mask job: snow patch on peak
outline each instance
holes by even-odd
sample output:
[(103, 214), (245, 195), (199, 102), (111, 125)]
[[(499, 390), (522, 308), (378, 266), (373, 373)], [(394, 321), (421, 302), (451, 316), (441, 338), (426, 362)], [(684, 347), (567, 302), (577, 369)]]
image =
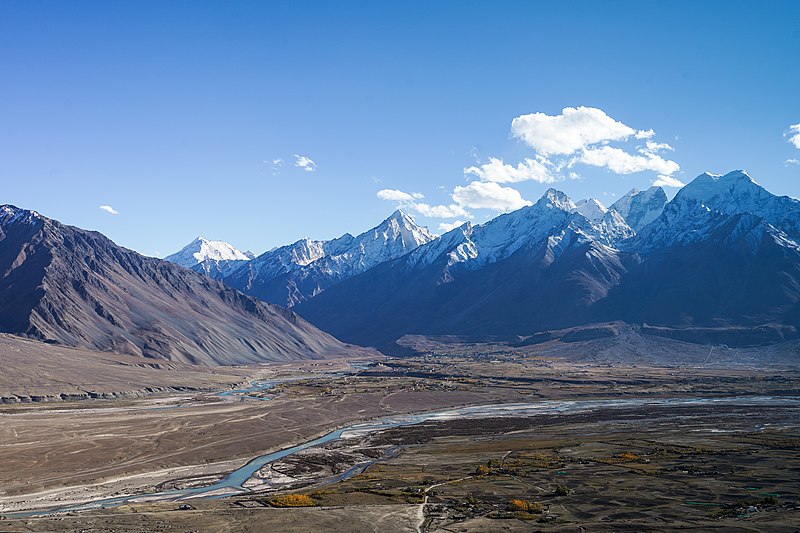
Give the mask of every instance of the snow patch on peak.
[(209, 240), (202, 237), (198, 237), (179, 251), (166, 257), (165, 260), (207, 275), (214, 278), (219, 278), (225, 275), (243, 263), (252, 259), (252, 254), (243, 253), (227, 242), (215, 240)]
[(591, 221), (595, 221), (601, 219), (608, 210), (601, 202), (594, 198), (586, 198), (578, 201), (573, 209), (573, 212), (579, 213)]
[(640, 191), (634, 188), (611, 205), (610, 209), (620, 214), (627, 224), (635, 231), (639, 231), (660, 216), (664, 209), (667, 203), (667, 197), (662, 187), (654, 186), (644, 191)]
[(413, 219), (402, 210), (398, 209), (378, 226), (372, 230), (365, 233), (356, 238), (358, 240), (370, 233), (375, 241), (381, 241), (384, 245), (390, 242), (399, 241), (402, 247), (410, 251), (436, 238), (427, 228), (417, 225)]
[(244, 253), (240, 251), (227, 242), (216, 240), (209, 240), (202, 237), (198, 237), (177, 254), (185, 251), (195, 259), (196, 263), (200, 263), (206, 260), (220, 261), (241, 260), (249, 260), (250, 258)]
[(0, 225), (4, 225), (19, 222), (30, 224), (43, 220), (43, 218), (38, 212), (19, 208), (9, 204), (0, 206)]
[(576, 209), (576, 204), (563, 192), (553, 188), (549, 188), (542, 197), (534, 206), (545, 207), (551, 209), (558, 209), (570, 212)]

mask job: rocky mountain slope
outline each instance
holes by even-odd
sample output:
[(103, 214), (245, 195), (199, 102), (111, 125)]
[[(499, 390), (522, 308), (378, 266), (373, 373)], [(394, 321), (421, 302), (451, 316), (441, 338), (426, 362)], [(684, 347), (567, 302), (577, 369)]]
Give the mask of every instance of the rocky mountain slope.
[(237, 364), (298, 358), (314, 358), (345, 352), (345, 346), (288, 310), (258, 301), (205, 276), (165, 261), (146, 257), (118, 246), (101, 234), (65, 225), (34, 212), (7, 205), (0, 207), (0, 331), (62, 345), (198, 364)]

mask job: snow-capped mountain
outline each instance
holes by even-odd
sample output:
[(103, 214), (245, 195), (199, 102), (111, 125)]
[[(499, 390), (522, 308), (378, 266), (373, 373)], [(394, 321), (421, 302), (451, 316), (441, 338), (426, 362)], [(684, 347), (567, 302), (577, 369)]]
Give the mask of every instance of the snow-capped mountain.
[(409, 255), (408, 263), (415, 266), (432, 264), (446, 254), (448, 265), (463, 264), (465, 268), (474, 270), (509, 257), (518, 251), (545, 243), (555, 257), (562, 251), (566, 233), (572, 234), (575, 242), (596, 242), (610, 247), (619, 240), (632, 236), (633, 232), (617, 213), (609, 211), (592, 220), (577, 210), (576, 204), (563, 192), (551, 188), (533, 205), (497, 217), (480, 226), (474, 226), (468, 223), (449, 232), (427, 246), (422, 246)]
[(670, 203), (662, 189), (655, 186), (643, 192), (631, 191), (602, 214), (582, 203), (582, 209), (561, 192), (551, 189), (536, 203), (477, 226), (467, 223), (393, 261), (388, 261), (336, 285), (294, 308), (303, 316), (346, 341), (382, 346), (406, 334), (442, 334), (500, 336), (529, 335), (540, 330), (619, 320), (679, 329), (680, 338), (723, 339), (725, 343), (773, 341), (800, 335), (800, 247), (795, 239), (800, 201), (771, 195), (740, 170), (723, 176), (702, 175), (680, 191)]
[(558, 323), (562, 320), (585, 317), (590, 304), (605, 297), (623, 276), (625, 268), (614, 245), (619, 237), (626, 238), (634, 234), (617, 212), (609, 211), (594, 223), (575, 210), (576, 205), (562, 192), (550, 188), (535, 204), (498, 217), (478, 226), (467, 223), (418, 248), (406, 256), (383, 264), (341, 283), (322, 294), (297, 306), (299, 313), (344, 337), (379, 346), (399, 337), (398, 332), (510, 335), (519, 330), (528, 331)]
[(247, 293), (273, 303), (290, 306), (321, 293), (329, 287), (382, 263), (400, 257), (435, 238), (426, 228), (417, 225), (405, 212), (397, 210), (379, 225), (355, 237), (349, 234), (330, 241), (301, 240), (265, 253), (240, 267), (224, 278), (226, 283)]
[(763, 221), (763, 226), (768, 233), (775, 233), (775, 238), (800, 242), (800, 201), (787, 197), (780, 197), (772, 194), (755, 182), (746, 172), (739, 170), (722, 176), (704, 173), (680, 190), (673, 200), (667, 204), (661, 215), (639, 233), (634, 241), (626, 246), (634, 249), (647, 250), (676, 245), (686, 246), (708, 239), (718, 226), (727, 224), (733, 215), (749, 215)]
[(251, 252), (241, 252), (230, 244), (223, 241), (209, 240), (199, 237), (177, 252), (164, 258), (165, 260), (206, 275), (215, 279), (220, 279), (254, 257)]
[(654, 186), (644, 191), (640, 191), (633, 189), (611, 205), (610, 209), (618, 212), (630, 227), (637, 232), (654, 220), (660, 215), (668, 201), (666, 194), (661, 187)]
[(607, 213), (608, 209), (598, 200), (594, 198), (589, 198), (587, 199), (583, 199), (576, 202), (573, 211), (581, 214), (591, 221), (599, 220)]
[(678, 192), (673, 202), (704, 206), (714, 211), (727, 214), (750, 213), (762, 218), (794, 239), (800, 239), (800, 201), (790, 197), (774, 195), (761, 186), (743, 170), (737, 170), (724, 175), (702, 174)]

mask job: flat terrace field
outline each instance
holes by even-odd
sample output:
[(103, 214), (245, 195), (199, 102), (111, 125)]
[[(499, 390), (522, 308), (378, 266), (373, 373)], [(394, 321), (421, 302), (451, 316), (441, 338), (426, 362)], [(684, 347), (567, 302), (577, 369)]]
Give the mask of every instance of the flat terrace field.
[[(225, 531), (434, 531), (667, 531), (676, 529), (734, 531), (795, 531), (800, 519), (800, 428), (800, 412), (795, 401), (748, 407), (746, 399), (739, 404), (647, 405), (528, 417), (436, 421), (338, 441), (282, 459), (259, 472), (249, 487), (259, 492), (217, 500), (190, 500), (185, 510), (177, 502), (138, 503), (110, 509), (31, 518), (5, 517), (0, 530)], [(794, 398), (800, 396), (800, 377), (788, 368), (661, 367), (601, 364), (572, 364), (512, 350), (487, 352), (487, 347), (464, 346), (438, 356), (388, 360), (353, 375), (315, 375), (276, 386), (273, 400), (227, 399), (205, 394), (39, 406), (8, 406), (0, 415), (0, 503), (6, 511), (76, 502), (124, 492), (143, 492), (210, 482), (254, 456), (303, 441), (345, 423), (396, 413), (427, 411), (459, 405), (585, 399), (759, 397)], [(361, 463), (364, 471), (337, 483), (321, 484)], [(308, 374), (310, 368), (282, 366), (280, 373)], [(301, 508), (279, 508), (287, 502), (315, 505)], [(278, 498), (288, 492), (302, 495), (295, 501)]]

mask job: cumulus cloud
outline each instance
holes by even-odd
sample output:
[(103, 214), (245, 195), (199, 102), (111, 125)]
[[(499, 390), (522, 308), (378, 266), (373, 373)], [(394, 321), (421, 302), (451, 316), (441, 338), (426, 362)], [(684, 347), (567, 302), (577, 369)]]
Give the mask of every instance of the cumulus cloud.
[(443, 233), (446, 233), (465, 224), (465, 221), (457, 220), (451, 223), (447, 223), (443, 222), (438, 225), (438, 230)]
[(464, 169), (464, 174), (469, 175), (473, 175), (481, 180), (486, 182), (505, 183), (515, 183), (527, 181), (536, 181), (540, 183), (553, 183), (555, 178), (548, 168), (546, 164), (538, 160), (527, 158), (516, 166), (504, 163), (502, 159), (490, 157), (489, 162), (481, 165), (468, 167)]
[(657, 179), (652, 183), (653, 186), (670, 187), (683, 187), (685, 184), (679, 180), (673, 177), (664, 175), (659, 175)]
[(416, 199), (420, 199), (424, 197), (421, 193), (408, 193), (395, 189), (384, 189), (377, 192), (377, 197), (383, 200), (401, 202), (411, 202)]
[(558, 154), (571, 154), (588, 146), (603, 142), (625, 140), (636, 134), (635, 130), (624, 124), (613, 119), (600, 109), (582, 106), (577, 108), (566, 107), (560, 115), (550, 116), (540, 112), (516, 117), (512, 122), (512, 135), (522, 140), (541, 155)]
[[(582, 106), (576, 108), (568, 107), (563, 109), (560, 115), (551, 116), (540, 112), (513, 118), (511, 131), (513, 136), (523, 141), (537, 152), (536, 160), (527, 159), (516, 167), (504, 164), (499, 160), (490, 159), (490, 163), (479, 167), (470, 167), (468, 171), (483, 180), (510, 183), (539, 178), (549, 178), (549, 181), (537, 180), (548, 184), (562, 177), (558, 174), (564, 167), (571, 168), (578, 163), (605, 168), (617, 174), (627, 174), (644, 171), (653, 171), (666, 176), (673, 174), (680, 169), (678, 164), (661, 156), (659, 152), (675, 150), (669, 144), (652, 141), (655, 133), (652, 129), (644, 130), (635, 130), (629, 126), (612, 118), (600, 109)], [(645, 140), (645, 145), (637, 149), (638, 154), (610, 144), (632, 139)]]
[(119, 212), (115, 210), (112, 206), (108, 205), (102, 205), (98, 208), (112, 215), (117, 215), (120, 213)]
[(488, 182), (474, 181), (467, 185), (455, 187), (452, 196), (453, 200), (459, 205), (466, 208), (481, 209), (490, 209), (498, 211), (512, 211), (531, 204), (531, 202), (524, 200), (516, 189), (501, 186), (494, 182)]
[(465, 217), (472, 218), (471, 214), (465, 210), (462, 206), (456, 204), (444, 205), (431, 205), (424, 203), (415, 202), (409, 206), (424, 216), (432, 218), (442, 218)]
[(786, 164), (789, 165), (796, 165), (800, 164), (800, 159), (795, 158), (791, 158), (786, 160)]
[(656, 153), (660, 151), (674, 151), (673, 147), (667, 143), (656, 143), (658, 142), (647, 140), (644, 147), (639, 149), (640, 153)]
[(302, 169), (307, 172), (313, 172), (317, 170), (317, 166), (315, 162), (307, 156), (304, 155), (292, 154), (295, 159), (294, 166)]
[(789, 126), (789, 131), (786, 135), (790, 143), (794, 145), (796, 148), (800, 149), (800, 123), (792, 125)]
[(655, 153), (646, 151), (639, 155), (631, 154), (622, 149), (608, 146), (603, 146), (598, 148), (584, 149), (582, 153), (575, 161), (593, 166), (606, 168), (617, 174), (627, 174), (649, 170), (665, 175), (671, 175), (680, 169), (679, 165), (673, 161), (665, 159)]
[[(484, 209), (504, 212), (518, 209), (531, 204), (512, 185), (531, 181), (544, 184), (549, 184), (568, 179), (584, 179), (578, 172), (583, 173), (579, 165), (604, 168), (613, 173), (622, 175), (648, 171), (656, 174), (655, 184), (678, 188), (684, 184), (672, 176), (680, 170), (680, 165), (663, 154), (674, 151), (671, 145), (656, 141), (654, 129), (635, 129), (611, 117), (601, 109), (582, 106), (564, 108), (561, 113), (553, 116), (540, 112), (517, 116), (511, 122), (511, 134), (533, 150), (533, 154), (517, 162), (508, 163), (498, 156), (482, 161), (477, 160), (477, 150), (473, 149), (470, 153), (476, 160), (475, 164), (464, 168), (463, 172), (470, 183), (455, 187), (452, 192), (453, 205), (428, 205), (410, 193), (385, 188), (377, 194), (379, 198), (398, 202), (427, 217), (451, 218), (473, 218), (467, 210)], [(797, 124), (797, 136), (800, 143), (800, 124)], [(443, 224), (439, 229), (444, 230), (451, 224)]]
[(420, 193), (410, 193), (395, 189), (384, 189), (377, 192), (377, 196), (379, 199), (396, 202), (402, 206), (430, 218), (448, 218), (463, 217), (472, 218), (472, 215), (461, 206), (457, 204), (443, 205), (432, 205), (418, 201), (425, 197)]

